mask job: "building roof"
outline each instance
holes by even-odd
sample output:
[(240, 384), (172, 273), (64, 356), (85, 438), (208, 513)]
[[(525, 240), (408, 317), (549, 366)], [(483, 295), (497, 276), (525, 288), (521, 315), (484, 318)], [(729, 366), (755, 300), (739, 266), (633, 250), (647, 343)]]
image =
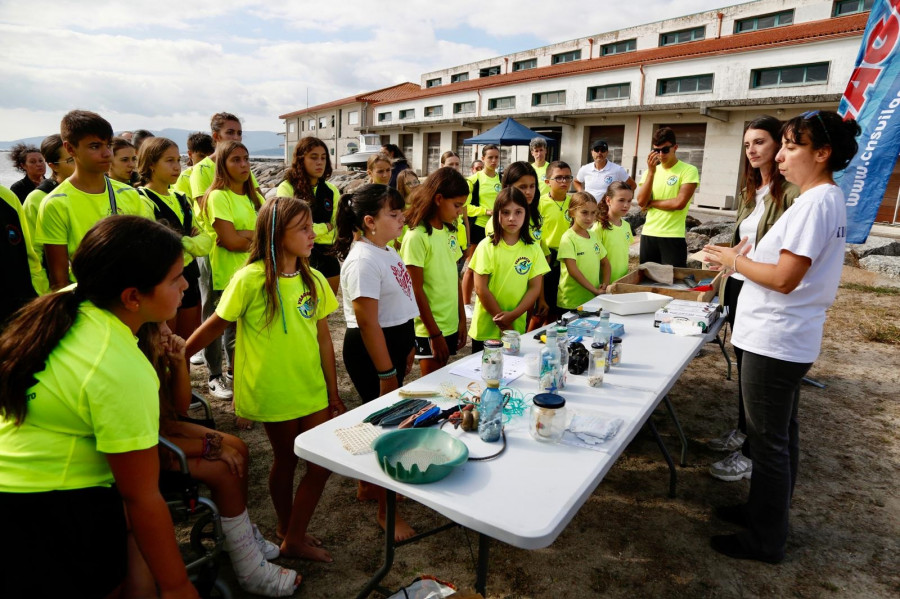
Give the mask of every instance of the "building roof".
[(402, 97), (409, 93), (421, 89), (417, 83), (406, 82), (396, 85), (336, 100), (278, 116), (281, 119), (291, 118), (307, 114), (312, 114), (347, 104), (362, 102), (367, 102), (372, 103), (392, 101), (398, 97)]
[(428, 88), (415, 85), (403, 93), (398, 91), (382, 99), (368, 101), (374, 103), (388, 103), (419, 99), (538, 80), (633, 67), (643, 65), (772, 48), (861, 35), (865, 28), (870, 13), (865, 13), (773, 28), (752, 32), (727, 35), (722, 37), (636, 51), (520, 71)]

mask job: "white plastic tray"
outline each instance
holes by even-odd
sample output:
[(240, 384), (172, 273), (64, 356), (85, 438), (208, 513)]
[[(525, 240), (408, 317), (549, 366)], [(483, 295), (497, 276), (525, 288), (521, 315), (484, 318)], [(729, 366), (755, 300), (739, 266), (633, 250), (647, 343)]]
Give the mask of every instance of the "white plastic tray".
[(603, 309), (618, 315), (628, 315), (646, 313), (653, 313), (670, 302), (673, 298), (666, 295), (650, 292), (633, 292), (635, 293), (613, 294), (607, 294), (598, 296), (595, 298), (600, 304)]

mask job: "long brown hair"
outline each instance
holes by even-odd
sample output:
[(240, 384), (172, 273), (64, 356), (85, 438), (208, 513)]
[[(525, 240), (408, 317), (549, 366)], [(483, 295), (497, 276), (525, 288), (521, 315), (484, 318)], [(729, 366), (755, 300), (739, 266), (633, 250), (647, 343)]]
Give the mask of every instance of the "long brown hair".
[[(744, 133), (751, 129), (766, 131), (776, 143), (775, 153), (772, 158), (771, 165), (772, 172), (769, 192), (773, 199), (775, 207), (780, 209), (783, 199), (783, 189), (785, 178), (778, 169), (778, 165), (775, 161), (775, 156), (781, 147), (781, 140), (782, 122), (775, 117), (764, 115), (751, 121), (744, 129)], [(755, 203), (756, 190), (762, 185), (762, 176), (760, 170), (751, 165), (749, 159), (744, 151), (744, 168), (745, 172), (744, 185), (745, 196), (743, 200), (745, 204)]]
[(609, 199), (615, 196), (615, 193), (619, 191), (627, 191), (634, 193), (630, 186), (625, 181), (614, 181), (608, 186), (604, 196), (598, 201), (599, 215), (598, 219), (602, 229), (612, 230), (613, 226), (610, 221), (609, 212)]
[[(508, 204), (513, 203), (521, 206), (524, 210), (527, 218), (529, 207), (527, 199), (522, 191), (514, 187), (510, 186), (502, 189), (497, 195), (494, 203), (493, 210), (492, 221), (494, 229), (490, 238), (491, 242), (494, 246), (498, 245), (503, 238), (503, 229), (500, 222), (501, 214), (501, 210)], [(526, 218), (519, 230), (519, 239), (526, 244), (533, 244), (534, 240), (531, 235)]]
[(47, 359), (75, 322), (81, 303), (88, 301), (100, 308), (108, 310), (119, 304), (121, 293), (127, 288), (135, 288), (143, 294), (149, 294), (166, 277), (173, 265), (182, 255), (181, 238), (166, 227), (144, 217), (117, 215), (102, 219), (88, 231), (72, 258), (72, 270), (79, 283), (74, 289), (46, 295), (34, 300), (19, 310), (0, 337), (0, 417), (14, 420), (20, 426), (27, 414), (27, 390), (37, 383), (35, 375), (45, 369)]
[(312, 205), (315, 200), (313, 189), (304, 165), (304, 156), (315, 148), (325, 149), (326, 163), (325, 170), (317, 185), (324, 184), (333, 172), (327, 146), (320, 139), (312, 137), (304, 137), (296, 146), (291, 165), (285, 173), (284, 179), (294, 188), (294, 197), (305, 201)]
[(152, 167), (160, 160), (162, 156), (169, 148), (174, 147), (177, 149), (177, 144), (170, 139), (163, 137), (153, 137), (148, 139), (142, 144), (138, 153), (138, 165), (139, 185), (145, 186), (150, 182), (152, 175)]
[(177, 413), (175, 408), (172, 382), (173, 378), (166, 353), (162, 345), (162, 336), (159, 323), (145, 323), (138, 331), (137, 335), (139, 347), (155, 370), (159, 381), (160, 419), (160, 429), (162, 434), (166, 434), (170, 424), (177, 420)]
[[(266, 202), (258, 212), (254, 240), (251, 245), (247, 264), (259, 261), (263, 261), (265, 277), (266, 327), (270, 325), (276, 314), (276, 309), (283, 311), (284, 307), (280, 301), (278, 262), (284, 252), (282, 243), (287, 228), (291, 221), (299, 215), (302, 219), (312, 219), (311, 207), (305, 201), (286, 197), (277, 197)], [(296, 267), (299, 271), (303, 282), (311, 295), (312, 305), (317, 305), (319, 294), (315, 278), (307, 259), (298, 257)]]
[[(214, 190), (229, 189), (232, 179), (227, 169), (227, 160), (233, 152), (240, 148), (249, 153), (247, 148), (243, 143), (234, 141), (222, 141), (216, 147), (216, 168), (214, 180), (201, 199), (199, 204), (201, 213), (207, 216), (208, 199)], [(243, 185), (242, 191), (252, 202), (257, 213), (263, 202), (253, 185), (253, 179), (252, 174)]]
[[(469, 195), (469, 185), (465, 178), (456, 170), (451, 167), (442, 167), (429, 175), (423, 183), (415, 188), (409, 198), (410, 204), (406, 214), (406, 222), (410, 230), (424, 224), (426, 231), (430, 236), (432, 229), (430, 221), (437, 209), (434, 199), (438, 194), (447, 200)], [(456, 223), (446, 223), (451, 231), (456, 231)]]

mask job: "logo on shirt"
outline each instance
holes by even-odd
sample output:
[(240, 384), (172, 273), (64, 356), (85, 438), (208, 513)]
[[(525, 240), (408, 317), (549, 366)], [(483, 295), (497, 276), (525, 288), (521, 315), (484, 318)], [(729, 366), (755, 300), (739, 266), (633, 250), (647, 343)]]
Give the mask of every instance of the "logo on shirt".
[(537, 241), (540, 241), (542, 237), (542, 230), (540, 229), (534, 229), (531, 231), (533, 239)]
[[(626, 232), (625, 235), (625, 240), (629, 242), (632, 238), (632, 234), (630, 232)], [(630, 243), (629, 244), (630, 246)]]
[(451, 234), (449, 235), (448, 236), (448, 245), (451, 251), (453, 251), (457, 249), (458, 243), (457, 238), (455, 234)]
[(666, 182), (668, 186), (672, 186), (676, 185), (678, 181), (678, 177), (674, 175), (668, 178)]
[(501, 191), (502, 187), (500, 183), (495, 183), (494, 186), (494, 191), (499, 193)]
[(604, 178), (604, 182), (607, 186), (608, 185), (613, 181), (613, 177), (610, 175), (606, 175)]
[(595, 242), (594, 245), (594, 250), (595, 254), (599, 254), (600, 252), (600, 248), (599, 244)]
[(836, 232), (836, 238), (845, 238), (846, 236), (846, 228), (842, 226), (841, 227), (837, 227)]
[(11, 224), (6, 226), (6, 236), (9, 244), (13, 246), (17, 245), (21, 242), (23, 238), (22, 233), (20, 228)]
[(297, 308), (303, 318), (309, 319), (313, 316), (316, 310), (316, 304), (313, 300), (312, 295), (308, 290), (298, 297)]
[(571, 225), (572, 222), (573, 224), (573, 219), (568, 212), (566, 212), (564, 213), (564, 217), (567, 222)]
[(522, 256), (516, 259), (514, 264), (514, 268), (517, 274), (523, 275), (527, 274), (530, 270), (532, 266), (532, 261), (527, 257)]
[(396, 265), (392, 265), (391, 270), (398, 284), (407, 296), (408, 298), (412, 299), (412, 285), (410, 275), (402, 262), (400, 262)]

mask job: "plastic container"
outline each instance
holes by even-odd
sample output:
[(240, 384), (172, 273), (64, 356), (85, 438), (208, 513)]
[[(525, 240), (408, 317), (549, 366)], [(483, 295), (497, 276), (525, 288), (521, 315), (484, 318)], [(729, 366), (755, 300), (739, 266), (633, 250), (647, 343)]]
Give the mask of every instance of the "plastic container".
[(559, 367), (559, 374), (557, 384), (559, 389), (564, 389), (566, 385), (568, 370), (568, 361), (569, 357), (568, 346), (568, 330), (566, 326), (557, 326), (557, 342), (559, 349), (560, 356)]
[(504, 400), (503, 396), (499, 390), (499, 380), (491, 380), (487, 382), (487, 387), (482, 393), (478, 407), (479, 414), (478, 429), (479, 436), (483, 442), (495, 442), (500, 439), (502, 427), (502, 411)]
[(589, 362), (587, 375), (588, 379), (588, 385), (592, 387), (598, 387), (602, 386), (605, 370), (606, 372), (606, 361), (607, 353), (606, 346), (600, 343), (592, 343), (591, 357)]
[(565, 431), (567, 423), (567, 411), (565, 407), (565, 399), (559, 395), (551, 393), (542, 393), (534, 396), (532, 405), (530, 409), (530, 419), (529, 432), (534, 439), (543, 442), (558, 442), (562, 437)]
[(558, 383), (560, 359), (559, 347), (557, 341), (557, 334), (555, 329), (551, 327), (547, 332), (545, 345), (541, 352), (540, 357), (539, 389), (541, 392), (556, 393), (558, 389)]
[(372, 443), (376, 458), (382, 470), (392, 478), (405, 483), (422, 484), (438, 481), (449, 475), (455, 467), (466, 462), (469, 454), (467, 446), (463, 442), (446, 432), (432, 428), (412, 428), (393, 431), (380, 436)]
[(482, 355), (481, 374), (483, 380), (487, 382), (493, 380), (500, 381), (503, 377), (503, 344), (498, 340), (485, 340)]
[(521, 344), (520, 334), (514, 330), (507, 330), (503, 331), (501, 340), (503, 347), (503, 353), (509, 355), (519, 355)]
[(620, 315), (627, 315), (645, 313), (652, 313), (661, 308), (670, 302), (672, 298), (668, 296), (651, 292), (633, 292), (635, 293), (613, 294), (607, 294), (596, 297), (604, 310)]

